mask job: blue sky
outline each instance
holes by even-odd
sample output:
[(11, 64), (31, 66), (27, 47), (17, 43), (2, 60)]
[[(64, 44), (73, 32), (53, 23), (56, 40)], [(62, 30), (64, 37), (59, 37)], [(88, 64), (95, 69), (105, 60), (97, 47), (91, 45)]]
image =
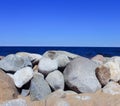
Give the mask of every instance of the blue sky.
[(118, 0), (0, 0), (0, 46), (115, 46), (120, 47), (120, 1)]

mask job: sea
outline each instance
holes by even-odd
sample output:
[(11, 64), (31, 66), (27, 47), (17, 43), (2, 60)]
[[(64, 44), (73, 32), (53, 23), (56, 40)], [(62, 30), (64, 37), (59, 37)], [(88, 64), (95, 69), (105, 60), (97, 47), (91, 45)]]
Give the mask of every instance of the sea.
[(29, 47), (25, 46), (0, 46), (0, 56), (5, 56), (9, 54), (14, 54), (18, 52), (23, 52), (36, 53), (41, 54), (41, 55), (45, 52), (49, 50), (61, 50), (70, 52), (76, 54), (89, 58), (90, 58), (98, 54), (100, 54), (106, 57), (116, 56), (120, 56), (120, 47), (55, 47), (51, 46), (53, 47), (41, 46), (37, 47), (33, 46), (30, 47), (29, 45)]

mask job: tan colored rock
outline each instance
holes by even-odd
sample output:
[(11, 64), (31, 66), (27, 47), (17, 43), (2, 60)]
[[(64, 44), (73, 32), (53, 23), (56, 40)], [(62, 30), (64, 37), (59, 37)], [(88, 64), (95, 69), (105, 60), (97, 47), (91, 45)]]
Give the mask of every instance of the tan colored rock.
[(93, 59), (90, 59), (100, 64), (103, 64), (104, 60), (105, 62), (105, 57), (104, 59), (103, 55), (97, 55), (91, 58)]
[(35, 65), (33, 68), (34, 73), (35, 72), (38, 72), (38, 65)]
[(96, 68), (96, 75), (98, 79), (102, 86), (105, 86), (109, 81), (111, 77), (110, 71), (109, 68), (108, 68), (104, 66), (99, 66), (101, 67)]
[(4, 57), (5, 56), (0, 56), (0, 60), (2, 60)]
[(18, 94), (17, 90), (13, 81), (12, 78), (9, 77), (6, 73), (1, 70), (0, 71), (0, 101), (10, 100), (13, 99), (17, 98)]
[[(94, 93), (85, 93), (77, 94), (62, 96), (55, 96), (55, 95), (59, 95), (61, 91), (59, 89), (59, 94), (58, 91), (55, 91), (54, 94), (54, 96), (50, 94), (48, 97), (48, 98), (38, 101), (31, 101), (30, 96), (25, 97), (19, 96), (19, 98), (21, 98), (25, 100), (26, 100), (26, 101), (28, 105), (29, 106), (63, 106), (61, 105), (65, 106), (69, 105), (67, 106), (120, 106), (120, 95), (113, 95), (104, 93), (100, 90)], [(62, 95), (62, 93), (60, 94)], [(66, 105), (63, 105), (64, 104)]]

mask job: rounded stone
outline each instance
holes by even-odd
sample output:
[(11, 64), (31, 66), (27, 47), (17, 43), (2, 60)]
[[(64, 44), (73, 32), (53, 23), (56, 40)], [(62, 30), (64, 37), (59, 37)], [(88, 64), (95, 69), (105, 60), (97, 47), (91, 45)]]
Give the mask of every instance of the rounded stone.
[(53, 60), (49, 58), (45, 58), (45, 57), (41, 59), (38, 65), (39, 72), (41, 72), (41, 73), (46, 75), (47, 74), (48, 74), (53, 71), (57, 69), (58, 68), (58, 64), (56, 60)]
[(53, 90), (62, 89), (64, 89), (64, 77), (62, 73), (60, 71), (56, 70), (56, 71), (49, 73), (47, 77), (46, 76), (46, 80), (50, 86), (51, 86)]
[(65, 81), (68, 87), (73, 90), (79, 93), (82, 92), (95, 92), (97, 90), (101, 88), (101, 85), (96, 77), (95, 73), (95, 69), (99, 66), (91, 60), (88, 59), (83, 57), (79, 57), (77, 58), (76, 58), (67, 65), (64, 71), (64, 75)]

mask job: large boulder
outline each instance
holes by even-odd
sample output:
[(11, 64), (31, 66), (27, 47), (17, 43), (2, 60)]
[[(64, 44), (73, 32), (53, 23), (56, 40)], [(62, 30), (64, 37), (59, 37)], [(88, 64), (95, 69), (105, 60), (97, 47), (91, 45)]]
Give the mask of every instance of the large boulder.
[(117, 83), (112, 81), (110, 82), (101, 90), (105, 93), (107, 93), (113, 95), (120, 94), (120, 85)]
[(51, 86), (53, 90), (62, 89), (64, 89), (64, 77), (62, 73), (60, 71), (56, 70), (57, 71), (52, 72), (49, 74), (48, 75), (46, 78), (46, 80), (50, 86)]
[(28, 106), (26, 101), (23, 99), (13, 99), (15, 100), (10, 100), (5, 102), (1, 104), (0, 105), (1, 106)]
[(101, 86), (101, 85), (96, 77), (95, 73), (95, 69), (99, 66), (97, 64), (90, 60), (86, 58), (82, 57), (79, 57), (75, 59), (69, 63), (66, 67), (64, 71), (64, 75), (65, 81), (68, 86), (68, 87), (77, 92), (94, 92), (102, 87)]
[(45, 75), (48, 74), (53, 71), (57, 69), (58, 68), (58, 64), (56, 60), (51, 60), (53, 59), (43, 57), (40, 61), (38, 65), (39, 72), (40, 72)]
[(30, 95), (32, 100), (39, 100), (43, 99), (52, 92), (51, 91), (51, 90), (48, 84), (44, 79), (44, 76), (43, 75), (39, 73), (35, 73), (33, 79), (31, 80), (30, 91)]
[(12, 79), (12, 78), (9, 77), (6, 73), (1, 70), (0, 71), (0, 100), (4, 100), (3, 101), (17, 98), (18, 94), (18, 92)]
[(28, 57), (24, 57), (17, 55), (11, 54), (5, 57), (1, 60), (0, 61), (0, 68), (4, 70), (5, 71), (11, 71), (15, 72), (20, 69), (27, 66), (32, 66), (30, 59)]
[(65, 67), (70, 61), (71, 60), (77, 57), (78, 55), (64, 51), (60, 51), (50, 50), (52, 51), (48, 51), (43, 54), (44, 57), (50, 58), (57, 61), (58, 63), (58, 67)]
[[(23, 68), (19, 70), (12, 76), (10, 76), (14, 79), (15, 85), (19, 88), (20, 88), (25, 84), (30, 81), (30, 80), (33, 76), (33, 71), (31, 67), (26, 67), (24, 68)], [(10, 74), (9, 73), (9, 75), (10, 75)]]

